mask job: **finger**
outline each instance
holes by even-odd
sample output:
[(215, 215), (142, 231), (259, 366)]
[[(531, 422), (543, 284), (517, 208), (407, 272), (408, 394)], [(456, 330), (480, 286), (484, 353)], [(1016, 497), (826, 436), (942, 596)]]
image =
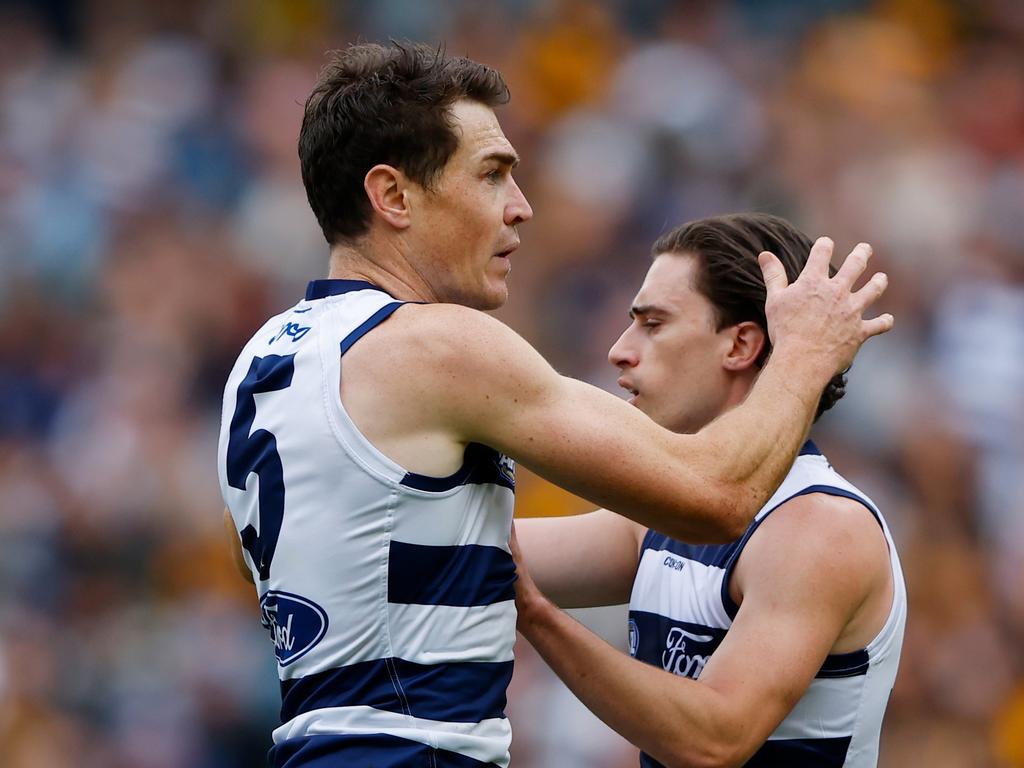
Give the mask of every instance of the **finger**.
[(858, 301), (861, 307), (865, 309), (875, 303), (885, 291), (888, 285), (888, 277), (884, 272), (879, 272), (874, 274), (864, 286), (853, 294), (854, 299)]
[(886, 313), (870, 320), (863, 321), (862, 328), (865, 333), (865, 339), (888, 332), (894, 327), (894, 317), (890, 314)]
[(787, 287), (789, 283), (784, 267), (779, 259), (772, 253), (766, 251), (759, 253), (758, 260), (763, 275), (768, 299)]
[(815, 241), (812, 247), (806, 263), (801, 274), (816, 274), (828, 276), (828, 268), (831, 261), (834, 246), (834, 242), (828, 236), (821, 236)]
[(852, 287), (864, 271), (873, 252), (872, 247), (866, 243), (859, 243), (847, 257), (839, 269), (834, 279), (839, 281), (848, 288)]

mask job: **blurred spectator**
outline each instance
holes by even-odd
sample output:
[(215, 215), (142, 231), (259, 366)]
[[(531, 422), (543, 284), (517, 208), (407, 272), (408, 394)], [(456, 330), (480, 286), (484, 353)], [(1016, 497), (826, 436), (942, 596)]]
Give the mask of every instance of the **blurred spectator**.
[[(163, 6), (114, 0), (26, 2), (0, 2), (0, 489), (0, 730), (10, 768), (205, 768), (261, 765), (279, 704), (272, 660), (251, 589), (234, 574), (223, 548), (214, 460), (221, 387), (239, 346), (262, 316), (294, 302), (307, 280), (325, 273), (327, 252), (301, 186), (295, 147), (302, 104), (328, 49), (356, 39), (419, 38), (483, 59), (505, 71), (514, 97), (500, 119), (524, 158), (518, 177), (538, 213), (514, 258), (512, 301), (499, 313), (565, 371), (615, 390), (605, 352), (622, 328), (655, 235), (689, 217), (761, 208), (791, 217), (810, 233), (834, 235), (842, 251), (867, 238), (893, 281), (884, 308), (897, 316), (897, 331), (867, 346), (851, 371), (848, 397), (821, 422), (818, 438), (838, 466), (890, 510), (909, 584), (910, 614), (902, 666), (883, 735), (881, 766), (1024, 766), (1024, 256), (1024, 11), (1013, 0), (831, 0), (827, 2), (502, 0), (498, 2), (180, 2)], [(631, 766), (637, 753), (581, 708), (525, 646), (510, 693), (514, 766)], [(518, 481), (521, 514), (565, 514), (589, 507), (522, 470)], [(585, 617), (621, 645), (621, 611)]]

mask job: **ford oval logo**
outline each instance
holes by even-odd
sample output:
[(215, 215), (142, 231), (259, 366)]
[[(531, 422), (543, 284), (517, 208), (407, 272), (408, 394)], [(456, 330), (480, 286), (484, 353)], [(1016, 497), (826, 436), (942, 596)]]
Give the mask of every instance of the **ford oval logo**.
[(270, 633), (275, 649), (275, 654), (281, 666), (286, 666), (294, 662), (310, 651), (325, 636), (328, 625), (328, 619), (325, 611), (314, 602), (295, 594), (271, 590), (264, 594), (260, 601), (262, 624)]

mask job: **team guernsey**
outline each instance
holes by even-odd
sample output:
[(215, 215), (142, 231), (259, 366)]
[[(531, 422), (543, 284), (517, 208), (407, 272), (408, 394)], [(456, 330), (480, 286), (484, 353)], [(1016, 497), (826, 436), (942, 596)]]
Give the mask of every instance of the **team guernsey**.
[[(630, 655), (676, 674), (696, 679), (730, 627), (739, 609), (729, 594), (729, 582), (742, 549), (771, 512), (790, 499), (814, 492), (848, 497), (864, 505), (876, 517), (888, 542), (894, 587), (893, 605), (883, 628), (867, 646), (854, 652), (828, 656), (800, 701), (745, 766), (756, 768), (865, 768), (876, 765), (882, 717), (896, 676), (906, 615), (905, 586), (895, 546), (884, 519), (870, 499), (839, 475), (812, 443), (807, 442), (781, 487), (761, 510), (741, 538), (729, 544), (700, 546), (686, 544), (649, 530), (644, 540), (628, 613)], [(660, 763), (641, 753), (642, 768), (655, 768)]]
[(506, 688), (512, 674), (515, 632), (514, 565), (507, 545), (513, 512), (514, 464), (486, 446), (470, 444), (460, 471), (444, 479), (410, 473), (376, 449), (348, 417), (339, 397), (347, 350), (403, 304), (371, 284), (350, 280), (318, 280), (310, 284), (304, 301), (268, 321), (245, 346), (226, 385), (218, 458), (221, 487), (256, 585), (262, 617), (276, 655), (282, 694), (281, 725), (274, 730), (270, 761), (273, 768), (356, 768), (508, 766), (511, 730), (504, 713)]

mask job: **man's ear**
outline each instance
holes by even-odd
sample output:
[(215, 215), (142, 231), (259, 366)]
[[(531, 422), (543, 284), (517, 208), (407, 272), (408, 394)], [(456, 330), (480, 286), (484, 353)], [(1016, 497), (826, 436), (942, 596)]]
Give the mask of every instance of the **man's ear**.
[(722, 363), (727, 370), (739, 372), (755, 367), (758, 359), (767, 342), (766, 332), (758, 325), (751, 321), (745, 321), (734, 326), (729, 329), (732, 341), (732, 345)]
[(364, 178), (364, 188), (375, 214), (397, 229), (406, 229), (410, 224), (407, 190), (409, 183), (408, 178), (399, 170), (387, 164), (378, 164), (370, 169)]

